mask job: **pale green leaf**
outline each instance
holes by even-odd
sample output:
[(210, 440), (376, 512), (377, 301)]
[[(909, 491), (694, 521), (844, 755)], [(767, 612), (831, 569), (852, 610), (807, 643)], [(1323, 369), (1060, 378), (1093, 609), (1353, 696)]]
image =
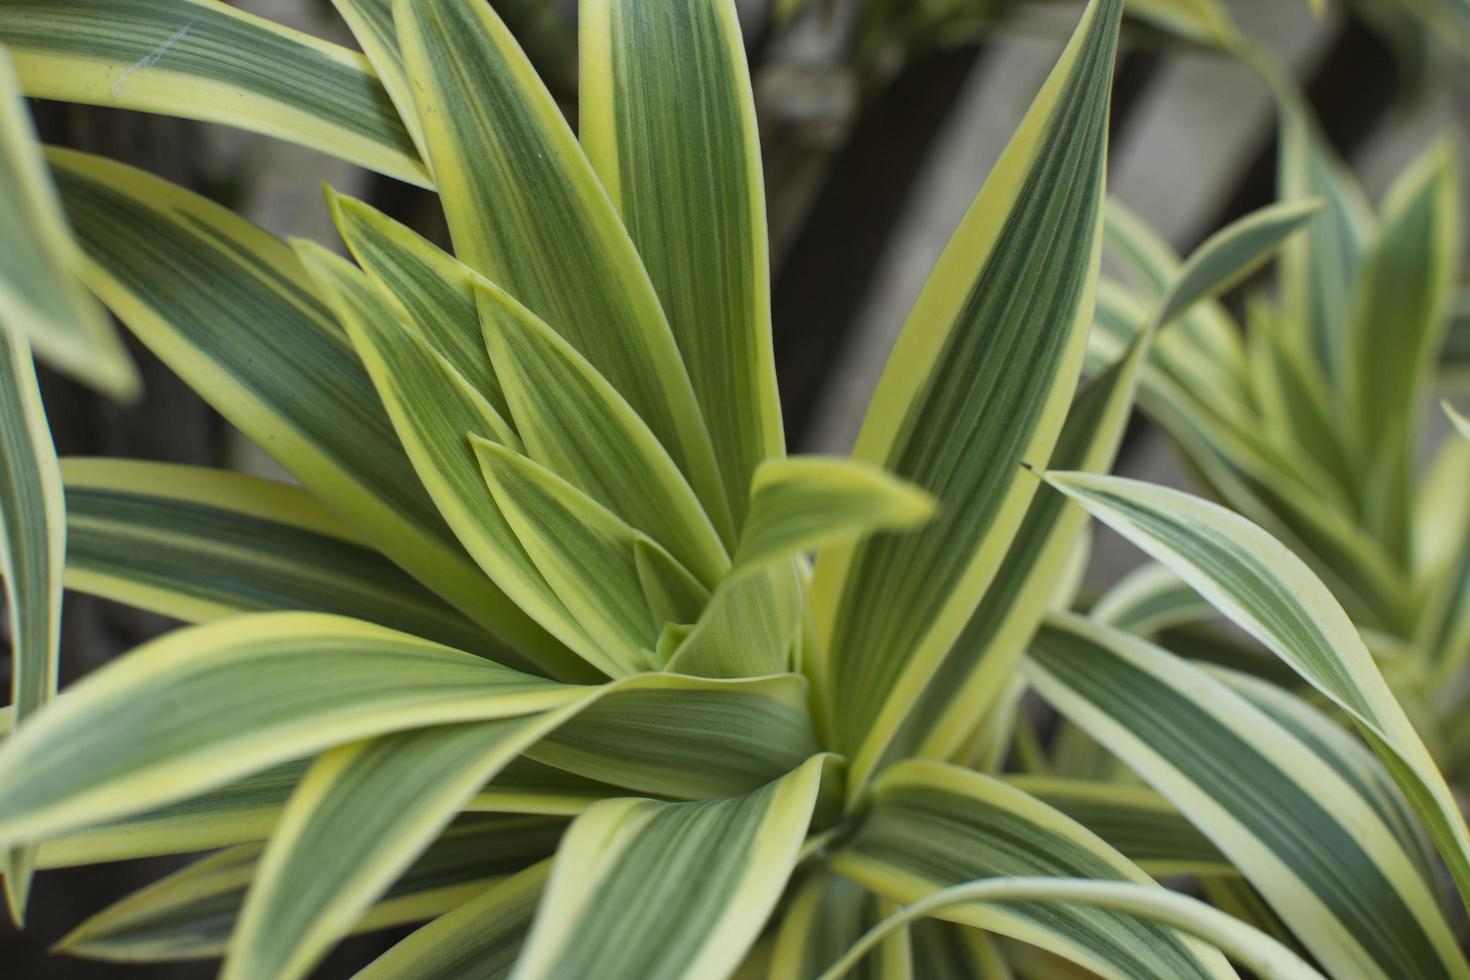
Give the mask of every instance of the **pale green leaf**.
[(11, 48), (25, 93), (35, 97), (148, 111), (230, 125), (299, 143), (403, 180), (428, 186), (428, 176), (410, 137), (379, 80), (362, 55), (271, 22), (215, 0), (0, 0), (0, 42)]
[(591, 0), (580, 5), (580, 138), (590, 161), (620, 214), (658, 292), (710, 430), (737, 528), (743, 523), (747, 488), (760, 461), (785, 454), (772, 346), (766, 211), (756, 115), (739, 22), (733, 0), (674, 0), (656, 5), (633, 0)]
[(1151, 561), (1121, 578), (1087, 611), (1090, 618), (1120, 630), (1148, 637), (1168, 628), (1196, 622), (1216, 616), (1214, 609), (1192, 588), (1167, 567)]

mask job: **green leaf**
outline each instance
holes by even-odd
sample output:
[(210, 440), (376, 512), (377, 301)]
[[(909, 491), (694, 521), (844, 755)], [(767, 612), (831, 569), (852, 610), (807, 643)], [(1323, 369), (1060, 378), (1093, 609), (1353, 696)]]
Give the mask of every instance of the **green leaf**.
[(589, 159), (623, 220), (660, 298), (709, 427), (737, 528), (743, 523), (747, 490), (757, 465), (785, 452), (772, 345), (766, 211), (756, 115), (736, 6), (729, 0), (674, 0), (656, 5), (630, 0), (597, 0), (580, 5), (580, 137)]
[(1282, 291), (1288, 320), (1294, 331), (1292, 342), (1304, 354), (1308, 355), (1330, 390), (1339, 391), (1347, 368), (1348, 324), (1352, 317), (1353, 294), (1369, 244), (1375, 234), (1371, 209), (1359, 185), (1323, 137), (1307, 106), (1294, 97), (1280, 101), (1280, 153), (1278, 163), (1278, 195), (1284, 202), (1320, 198), (1327, 205), (1308, 225), (1307, 234), (1289, 244), (1282, 258)]
[(693, 388), (655, 290), (620, 219), (557, 106), (501, 20), (486, 4), (465, 4), (449, 0), (398, 0), (394, 8), (398, 34), (422, 119), (432, 168), (442, 196), (457, 255), (565, 337), (623, 396), (656, 435), (691, 482), (725, 541), (733, 540), (733, 523), (711, 443)]
[(1444, 409), (1446, 415), (1457, 431), (1467, 439), (1470, 439), (1470, 419), (1459, 413), (1446, 403)]
[(1238, 873), (1215, 845), (1189, 822), (1167, 798), (1143, 786), (1041, 776), (1006, 776), (1006, 783), (1060, 811), (1097, 835), (1153, 877), (1182, 875), (1229, 875)]
[[(847, 879), (816, 868), (796, 890), (780, 921), (768, 980), (810, 980), (837, 961), (848, 948), (869, 928), (895, 909), (894, 905)], [(911, 952), (907, 936), (897, 932), (864, 965), (865, 969), (857, 974), (865, 980), (910, 980)]]
[(506, 393), (516, 427), (525, 442), (528, 456), (560, 475), (631, 525), (665, 547), (709, 587), (729, 569), (729, 559), (718, 533), (682, 474), (647, 425), (597, 370), (561, 337), (500, 289), (480, 285), (475, 289), (487, 346)]
[(658, 976), (696, 978), (728, 970), (755, 940), (786, 885), (815, 811), (828, 757), (818, 755), (788, 775), (740, 797), (677, 804), (634, 799), (602, 801), (575, 820), (559, 850), (540, 909), (514, 975), (519, 980), (554, 977), (644, 978)]
[[(219, 957), (225, 952), (251, 883), (261, 869), (262, 845), (252, 844), (217, 852), (127, 897), (85, 921), (57, 945), (71, 955), (121, 962), (149, 962)], [(352, 932), (365, 932), (429, 919), (467, 903), (499, 880), (553, 853), (566, 825), (564, 821), (533, 817), (476, 817), (462, 818), (433, 843), (386, 892), (381, 900), (352, 925)]]
[(1119, 630), (1147, 637), (1169, 628), (1198, 622), (1216, 616), (1215, 609), (1169, 568), (1151, 561), (1123, 577), (1105, 593), (1088, 611), (1089, 618)]
[[(837, 712), (837, 746), (867, 756), (890, 738), (957, 637), (1000, 567), (1036, 487), (1019, 462), (1047, 458), (1059, 433), (1082, 358), (1097, 273), (1108, 100), (1122, 0), (1093, 0), (1067, 48), (931, 274), (895, 346), (868, 412), (854, 455), (917, 485), (939, 499), (940, 515), (918, 534), (878, 536), (854, 547), (827, 549), (818, 562), (813, 588), (815, 619)], [(869, 767), (858, 765), (853, 778), (863, 779)]]
[(1301, 560), (1256, 525), (1222, 508), (1174, 490), (1113, 478), (1079, 474), (1048, 474), (1046, 480), (1180, 576), (1229, 619), (1257, 639), (1348, 714), (1386, 766), (1434, 838), (1464, 897), (1470, 898), (1470, 834), (1450, 792), (1423, 743), (1389, 689), (1347, 615)]
[(292, 141), (409, 182), (428, 186), (428, 176), (408, 133), (364, 56), (211, 0), (0, 0), (0, 42), (11, 48), (27, 96), (141, 110), (224, 124)]
[(327, 190), (327, 199), (338, 230), (357, 262), (403, 310), (405, 323), (412, 325), (494, 409), (509, 425), (510, 413), (501, 385), (493, 370), (485, 344), (474, 294), (474, 283), (479, 277), (471, 270), (409, 228), (358, 200)]
[(509, 976), (529, 930), (552, 864), (548, 861), (533, 866), (485, 891), (482, 895), (445, 914), (406, 937), (356, 975), (356, 980), (497, 980)]
[(84, 154), (52, 149), (50, 161), (69, 214), (91, 262), (86, 281), (160, 358), (248, 437), (265, 448), (313, 493), (396, 563), (476, 621), (508, 639), (516, 637), (513, 617), (502, 621), (493, 613), (505, 605), (447, 529), (401, 448), (371, 382), (328, 308), (315, 297), (311, 280), (288, 246), (220, 206), (140, 171)]
[(141, 461), (71, 458), (61, 464), (67, 500), (66, 587), (118, 601), (187, 622), (205, 622), (246, 613), (293, 610), (330, 613), (362, 619), (496, 659), (511, 654), (491, 636), (395, 566), (302, 489), (225, 471)]
[(792, 674), (741, 680), (708, 679), (659, 673), (636, 675), (599, 688), (603, 695), (590, 701), (527, 752), (533, 759), (602, 783), (612, 784), (641, 795), (696, 800), (747, 794), (795, 768), (819, 751), (809, 709), (810, 692), (803, 676)]
[[(920, 700), (886, 747), (882, 758), (887, 763), (911, 756), (950, 759), (977, 725), (992, 713), (1031, 636), (1053, 598), (1054, 588), (1086, 522), (1085, 513), (1048, 494), (1034, 496), (998, 573), (934, 675), (927, 682)], [(1121, 359), (1094, 380), (1076, 397), (1051, 456), (1053, 466), (1103, 471), (1111, 467), (1129, 419), (1140, 366), (1148, 351), (1152, 334), (1149, 330), (1136, 337)]]
[[(63, 566), (66, 547), (66, 518), (60, 473), (37, 382), (35, 368), (25, 339), (8, 329), (0, 337), (0, 511), (0, 563), (10, 627), (11, 725), (25, 725), (35, 712), (54, 697), (57, 688)], [(24, 918), (35, 855), (33, 850), (21, 847), (3, 855), (4, 886), (11, 917), (18, 923)]]
[[(894, 901), (909, 903), (955, 884), (979, 878), (1039, 875), (1124, 881), (1158, 888), (1147, 875), (1091, 832), (1039, 800), (990, 777), (938, 762), (908, 761), (888, 768), (874, 781), (870, 806), (856, 834), (832, 859), (833, 870)], [(1173, 978), (1232, 975), (1220, 956), (1168, 929), (1136, 921), (1125, 915), (1071, 906), (1030, 905), (976, 910), (955, 921), (1034, 944), (1104, 976)]]
[(1167, 288), (1156, 315), (1160, 324), (1167, 324), (1203, 300), (1212, 298), (1228, 290), (1272, 257), (1294, 233), (1303, 228), (1321, 209), (1321, 201), (1305, 200), (1268, 206), (1236, 221), (1212, 235), (1191, 255)]
[(244, 905), (221, 976), (227, 980), (291, 980), (307, 975), (337, 940), (349, 933), (365, 912), (439, 834), (475, 791), (555, 721), (555, 715), (436, 727), (392, 734), (331, 749), (314, 762), (291, 798), (265, 850)]
[(907, 530), (932, 518), (936, 506), (931, 496), (881, 470), (852, 459), (799, 457), (766, 461), (756, 469), (749, 488), (748, 520), (742, 531), (735, 558), (735, 572), (745, 572), (810, 551), (883, 530)]
[(659, 628), (644, 597), (635, 555), (637, 532), (585, 494), (543, 466), (500, 445), (472, 437), (471, 446), (501, 514), (542, 576), (578, 625), (597, 638), (595, 653), (585, 654), (594, 665), (612, 677), (657, 668), (653, 656)]
[(669, 658), (665, 669), (675, 672), (718, 677), (739, 677), (781, 672), (791, 668), (791, 653), (802, 622), (804, 586), (794, 561), (789, 558), (751, 572), (726, 578), (714, 592), (692, 629)]
[(1417, 457), (1418, 439), (1424, 402), (1432, 384), (1436, 359), (1445, 335), (1459, 266), (1458, 171), (1450, 144), (1442, 144), (1426, 153), (1393, 187), (1386, 202), (1381, 233), (1363, 262), (1347, 342), (1343, 394), (1363, 497), (1363, 517), (1390, 554), (1406, 567), (1411, 560), (1409, 534), (1410, 486)]
[(422, 130), (403, 58), (398, 45), (391, 0), (332, 0), (333, 6), (349, 27), (378, 77), (401, 121), (410, 134), (421, 156), (425, 149)]
[(1237, 920), (1197, 900), (1168, 891), (1135, 884), (1038, 877), (1004, 877), (954, 886), (920, 900), (871, 929), (840, 963), (821, 976), (820, 980), (839, 980), (873, 946), (885, 939), (889, 933), (924, 915), (939, 915), (965, 922), (990, 913), (990, 904), (1033, 904), (1049, 902), (1117, 913), (1141, 923), (1158, 923), (1195, 936), (1224, 951), (1265, 980), (1322, 980), (1321, 975), (1288, 948)]
[(503, 632), (515, 636), (517, 649), (530, 660), (560, 677), (586, 680), (596, 675), (585, 667), (597, 656), (592, 640), (564, 608), (519, 545), (515, 535), (485, 487), (467, 438), (472, 432), (517, 444), (516, 436), (481, 396), (419, 335), (404, 328), (386, 297), (361, 273), (344, 260), (311, 243), (298, 240), (297, 252), (345, 327), (412, 464), (439, 511), (465, 549), (493, 583), (493, 615)]
[[(0, 249), (0, 328), (20, 334), (42, 358), (60, 370), (115, 397), (132, 398), (139, 392), (139, 377), (105, 313), (79, 282), (80, 256), (48, 173), (9, 54), (0, 44), (0, 210), (7, 215), (11, 230)], [(4, 21), (0, 18), (0, 41), (4, 40)]]
[(76, 828), (183, 799), (248, 774), (343, 742), (429, 725), (512, 717), (546, 710), (575, 700), (578, 691), (424, 640), (354, 620), (308, 613), (267, 613), (184, 629), (145, 645), (81, 680), (0, 746), (0, 843), (13, 844), (55, 837)]
[(1465, 976), (1469, 973), (1428, 884), (1391, 830), (1356, 788), (1290, 730), (1193, 666), (1142, 641), (1074, 617), (1056, 617), (1037, 637), (1028, 674), (1041, 696), (1117, 754), (1175, 804), (1241, 870), (1312, 953), (1339, 976)]

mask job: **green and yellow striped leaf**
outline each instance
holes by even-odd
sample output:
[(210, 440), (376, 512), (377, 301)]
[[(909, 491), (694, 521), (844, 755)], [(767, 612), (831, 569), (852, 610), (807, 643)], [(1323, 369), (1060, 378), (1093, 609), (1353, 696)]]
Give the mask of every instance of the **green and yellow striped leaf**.
[[(821, 869), (814, 869), (793, 895), (780, 921), (767, 980), (812, 980), (835, 962), (872, 926), (896, 909), (894, 905), (854, 882)], [(852, 973), (861, 980), (912, 980), (912, 952), (906, 933), (895, 933)]]
[(1097, 835), (1153, 877), (1184, 875), (1230, 875), (1239, 873), (1214, 844), (1194, 826), (1165, 796), (1143, 786), (1056, 777), (1020, 775), (1004, 777), (1008, 784), (1060, 811)]
[[(10, 230), (0, 248), (0, 328), (20, 334), (47, 363), (115, 397), (135, 397), (140, 386), (136, 371), (104, 312), (79, 281), (80, 256), (48, 173), (8, 52), (0, 42), (0, 212), (6, 213)], [(0, 18), (0, 39), (3, 43), (4, 22)]]
[(1123, 577), (1105, 593), (1088, 611), (1089, 618), (1117, 629), (1147, 637), (1169, 628), (1198, 622), (1216, 616), (1215, 610), (1192, 588), (1167, 567), (1151, 561)]
[(291, 980), (307, 975), (327, 952), (439, 834), (470, 797), (489, 778), (539, 736), (556, 717), (543, 715), (401, 732), (330, 749), (312, 765), (293, 794), (265, 850), (241, 914), (222, 973), (224, 980)]
[(226, 209), (149, 174), (93, 156), (52, 149), (50, 159), (67, 211), (91, 262), (85, 277), (93, 289), (163, 361), (245, 434), (268, 451), (322, 501), (412, 575), (499, 636), (514, 635), (512, 620), (500, 621), (491, 613), (504, 604), (446, 527), (401, 448), (370, 380), (328, 308), (315, 297), (311, 280), (288, 246)]
[(403, 58), (397, 40), (391, 0), (332, 0), (333, 6), (347, 24), (380, 81), (400, 119), (411, 136), (420, 156), (426, 156), (422, 130)]
[(205, 622), (246, 613), (290, 610), (331, 613), (361, 619), (495, 658), (506, 651), (485, 631), (396, 567), (301, 488), (230, 472), (170, 464), (99, 458), (68, 458), (60, 466), (67, 499), (66, 586), (188, 622)]
[(1282, 200), (1322, 199), (1326, 207), (1309, 223), (1307, 234), (1288, 245), (1281, 262), (1283, 300), (1295, 347), (1306, 355), (1331, 392), (1340, 392), (1347, 368), (1347, 349), (1354, 291), (1367, 252), (1376, 233), (1371, 208), (1360, 187), (1319, 130), (1308, 109), (1294, 96), (1280, 100), (1280, 153), (1278, 163), (1278, 193)]
[[(1122, 0), (1094, 0), (1037, 98), (940, 259), (895, 346), (863, 425), (854, 455), (917, 485), (939, 499), (940, 515), (919, 533), (877, 536), (858, 545), (826, 550), (818, 561), (812, 599), (835, 707), (838, 747), (867, 755), (891, 737), (956, 639), (1000, 567), (1037, 486), (1018, 464), (1047, 458), (1060, 431), (1083, 355), (1098, 267), (1109, 92)], [(869, 767), (857, 766), (853, 778), (864, 779)]]
[(818, 980), (840, 980), (872, 948), (894, 931), (923, 916), (937, 915), (963, 922), (987, 915), (995, 905), (1057, 903), (1094, 911), (1112, 912), (1140, 923), (1166, 926), (1194, 936), (1227, 953), (1263, 980), (1324, 980), (1319, 973), (1289, 949), (1272, 938), (1195, 899), (1166, 890), (1131, 883), (1033, 877), (1010, 876), (952, 886), (917, 901), (870, 930), (835, 967), (823, 974)]
[(783, 891), (817, 807), (827, 756), (816, 756), (786, 776), (742, 796), (697, 802), (669, 803), (638, 799), (610, 800), (596, 805), (574, 821), (559, 851), (530, 935), (512, 976), (519, 980), (551, 977), (641, 980), (651, 976), (699, 978), (727, 971), (754, 942)]
[(143, 646), (80, 681), (0, 746), (0, 845), (36, 841), (108, 819), (153, 808), (220, 786), (235, 778), (345, 742), (423, 726), (513, 717), (543, 711), (575, 700), (578, 691), (431, 642), (355, 620), (309, 613), (266, 613), (183, 629)]
[[(1089, 830), (1044, 803), (996, 779), (942, 763), (911, 760), (886, 769), (873, 783), (868, 811), (856, 834), (832, 859), (833, 870), (896, 902), (910, 903), (952, 885), (980, 878), (1024, 875), (1104, 879), (1154, 886), (1151, 878)], [(1118, 914), (1077, 907), (1029, 905), (974, 910), (954, 920), (1042, 947), (1106, 977), (1232, 977), (1222, 957), (1177, 933)]]
[(1048, 474), (1046, 480), (1180, 576), (1229, 619), (1253, 636), (1347, 713), (1379, 756), (1433, 837), (1464, 896), (1470, 897), (1470, 831), (1427, 749), (1383, 679), (1350, 619), (1301, 560), (1253, 523), (1218, 506), (1171, 489), (1147, 486), (1123, 479), (1082, 474)]
[(877, 530), (901, 530), (921, 523), (933, 515), (933, 498), (875, 468), (852, 460), (798, 458), (768, 460), (757, 467), (750, 492), (750, 504), (731, 572), (716, 589), (688, 636), (683, 639), (666, 666), (670, 670), (708, 676), (748, 676), (787, 670), (803, 610), (804, 583), (793, 561), (805, 550), (846, 541)]
[(1388, 978), (1407, 976), (1463, 977), (1470, 974), (1429, 886), (1372, 805), (1294, 733), (1195, 667), (1139, 639), (1072, 616), (1055, 616), (1037, 636), (1027, 674), (1042, 697), (1114, 752), (1167, 797), (1245, 874), (1312, 953), (1337, 975)]
[[(218, 957), (225, 954), (252, 882), (260, 872), (263, 846), (252, 844), (226, 849), (196, 862), (118, 902), (82, 923), (57, 945), (60, 950), (78, 956), (120, 962), (151, 962)], [(355, 933), (428, 920), (467, 903), (496, 883), (553, 853), (566, 828), (565, 821), (534, 817), (472, 816), (460, 819), (422, 853), (376, 904), (351, 925)]]
[(587, 156), (618, 211), (658, 293), (710, 430), (737, 528), (743, 523), (747, 490), (760, 461), (785, 454), (772, 346), (766, 210), (754, 101), (735, 4), (729, 0), (676, 0), (655, 4), (632, 0), (595, 0), (580, 6), (580, 137)]
[(507, 423), (511, 423), (510, 410), (486, 349), (474, 293), (475, 273), (417, 233), (363, 202), (328, 190), (327, 200), (340, 235), (359, 264), (405, 312), (404, 321), (414, 327), (492, 407)]
[(1363, 520), (1403, 566), (1409, 566), (1411, 487), (1422, 415), (1453, 304), (1460, 243), (1458, 188), (1459, 175), (1451, 145), (1444, 143), (1429, 151), (1395, 183), (1385, 205), (1381, 233), (1364, 259), (1346, 344), (1343, 394), (1363, 499)]
[(214, 0), (3, 0), (0, 4), (0, 42), (10, 47), (27, 96), (147, 111), (225, 124), (302, 144), (399, 179), (426, 186), (429, 179), (408, 132), (367, 60), (360, 54), (273, 23)]
[(585, 655), (600, 671), (615, 677), (657, 668), (653, 653), (662, 624), (656, 623), (644, 595), (634, 549), (639, 535), (623, 521), (556, 474), (532, 460), (488, 440), (473, 438), (469, 443), (500, 512), (536, 568), (579, 627), (595, 638), (595, 649)]
[(1470, 420), (1448, 405), (1445, 405), (1445, 413), (1456, 430), (1467, 439), (1470, 439)]
[[(1044, 493), (1033, 498), (998, 573), (934, 675), (929, 679), (916, 706), (884, 748), (882, 759), (889, 762), (912, 756), (951, 759), (965, 741), (994, 712), (1027, 642), (1053, 598), (1054, 588), (1086, 522), (1086, 513)], [(1149, 349), (1151, 331), (1137, 337), (1121, 359), (1085, 387), (1075, 400), (1051, 457), (1053, 465), (1100, 471), (1110, 468), (1129, 419), (1140, 366)], [(857, 766), (870, 763), (872, 756), (859, 756)]]
[(576, 349), (504, 292), (491, 286), (478, 286), (476, 292), (486, 343), (528, 455), (565, 479), (668, 550), (710, 588), (730, 566), (722, 540), (683, 475), (653, 433), (633, 409)]
[(366, 276), (343, 259), (310, 242), (297, 241), (296, 250), (351, 338), (413, 468), (446, 522), (480, 568), (493, 602), (484, 604), (503, 634), (514, 637), (517, 651), (532, 662), (560, 677), (585, 680), (596, 676), (585, 666), (597, 657), (596, 646), (555, 595), (526, 554), (486, 488), (468, 440), (472, 433), (519, 445), (513, 430), (421, 336), (403, 327), (395, 309)]
[(749, 488), (748, 520), (742, 530), (735, 558), (735, 572), (747, 571), (806, 552), (878, 531), (903, 531), (932, 518), (936, 506), (931, 496), (881, 470), (853, 459), (797, 457), (768, 461), (757, 466)]
[[(0, 564), (10, 628), (11, 726), (24, 725), (57, 691), (63, 568), (67, 528), (61, 478), (28, 344), (20, 333), (0, 330), (0, 496)], [(7, 906), (14, 921), (23, 920), (35, 857), (33, 849), (19, 848), (0, 855)]]
[(486, 890), (482, 895), (443, 915), (409, 935), (359, 973), (355, 980), (499, 980), (509, 975), (529, 931), (552, 864), (546, 860)]
[(487, 4), (466, 4), (451, 0), (398, 0), (394, 7), (398, 34), (423, 126), (432, 169), (443, 198), (457, 255), (567, 339), (623, 396), (657, 436), (691, 482), (725, 541), (733, 541), (733, 523), (710, 438), (689, 378), (655, 290), (612, 203), (557, 106), (502, 21)]

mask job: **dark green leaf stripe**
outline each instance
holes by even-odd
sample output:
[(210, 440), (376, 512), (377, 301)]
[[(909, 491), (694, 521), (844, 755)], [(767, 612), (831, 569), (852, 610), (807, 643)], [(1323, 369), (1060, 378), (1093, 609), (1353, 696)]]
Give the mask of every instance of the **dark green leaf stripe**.
[[(218, 957), (225, 952), (251, 883), (259, 870), (262, 845), (245, 845), (210, 856), (113, 905), (85, 922), (60, 942), (60, 948), (74, 955), (114, 961), (153, 961)], [(471, 816), (462, 817), (427, 849), (353, 926), (354, 933), (429, 919), (469, 901), (499, 879), (553, 853), (566, 825), (564, 821), (535, 817)]]
[(12, 48), (25, 90), (32, 96), (138, 109), (227, 124), (288, 139), (408, 181), (427, 185), (427, 176), (405, 128), (381, 84), (361, 55), (282, 27), (211, 0), (0, 0), (0, 42)]
[[(811, 980), (837, 961), (860, 936), (896, 908), (894, 904), (868, 891), (854, 881), (815, 868), (794, 895), (781, 921), (773, 956), (769, 980)], [(891, 940), (875, 955), (869, 957), (849, 975), (854, 980), (907, 980), (910, 963), (910, 944), (903, 935)]]
[(500, 19), (487, 4), (467, 4), (452, 0), (397, 0), (394, 15), (457, 255), (563, 336), (627, 399), (686, 474), (726, 542), (733, 540), (733, 525), (710, 437), (674, 337), (631, 240), (555, 102)]
[(417, 930), (356, 975), (356, 980), (498, 980), (509, 976), (528, 933), (551, 867), (547, 860), (487, 889), (483, 894)]
[(348, 25), (379, 78), (404, 126), (408, 129), (421, 155), (424, 149), (422, 130), (396, 33), (391, 0), (332, 0), (333, 5)]
[(304, 270), (287, 245), (221, 207), (144, 172), (72, 151), (53, 150), (49, 156), (71, 220), (93, 264), (87, 281), (149, 347), (239, 429), (272, 454), (326, 504), (414, 576), (491, 629), (505, 628), (486, 613), (495, 608), (496, 596), (444, 524), (402, 449), (367, 375), (327, 307), (316, 298)]
[(772, 349), (765, 198), (752, 93), (735, 6), (730, 0), (676, 0), (654, 4), (632, 0), (599, 0), (581, 5), (581, 139), (591, 161), (620, 212), (659, 295), (711, 431), (737, 526), (742, 523), (751, 475), (762, 460), (785, 452)]
[[(23, 724), (55, 695), (57, 686), (63, 567), (66, 544), (65, 507), (57, 461), (28, 344), (18, 332), (6, 329), (0, 337), (0, 466), (0, 563), (10, 624), (11, 726)], [(13, 921), (23, 921), (36, 853), (31, 848), (19, 848), (3, 855), (4, 890)]]
[(76, 684), (0, 747), (0, 844), (58, 836), (77, 827), (160, 806), (224, 784), (230, 780), (347, 741), (426, 725), (514, 717), (562, 705), (576, 698), (579, 691), (411, 636), (354, 620), (309, 613), (266, 613), (183, 629), (141, 647)]
[[(1095, 0), (1021, 131), (972, 207), (1005, 209), (987, 219), (997, 224), (993, 239), (967, 243), (964, 230), (945, 253), (898, 342), (858, 440), (856, 456), (896, 473), (938, 498), (940, 514), (918, 534), (876, 536), (845, 554), (823, 555), (814, 588), (820, 621), (827, 622), (840, 743), (846, 750), (889, 734), (958, 635), (1004, 559), (1005, 543), (1020, 524), (1036, 484), (1019, 463), (1049, 456), (1082, 354), (1096, 271), (1110, 82), (1122, 4), (1116, 0)], [(967, 282), (954, 317), (934, 322), (925, 300), (931, 289), (950, 288), (959, 276)], [(978, 268), (967, 248), (988, 248)]]
[(1303, 942), (1328, 967), (1343, 976), (1463, 977), (1469, 975), (1429, 888), (1369, 804), (1293, 734), (1194, 667), (1134, 637), (1071, 617), (1054, 617), (1033, 642), (1029, 675), (1041, 694), (1069, 718), (1112, 749), (1170, 799), (1252, 881)]
[(110, 598), (189, 622), (200, 622), (251, 612), (295, 610), (331, 613), (366, 620), (462, 649), (494, 656), (505, 651), (493, 638), (386, 559), (300, 489), (233, 473), (159, 463), (71, 458), (62, 465), (67, 497), (67, 587)]
[(1006, 783), (1052, 806), (1088, 829), (1155, 877), (1184, 874), (1235, 874), (1234, 868), (1210, 840), (1198, 831), (1167, 799), (1152, 790), (1138, 786), (1038, 776), (1007, 776)]
[(338, 230), (357, 261), (407, 313), (406, 322), (418, 328), (426, 340), (477, 390), (506, 422), (512, 421), (509, 408), (487, 353), (473, 288), (477, 274), (418, 234), (361, 201), (329, 191), (328, 199)]
[[(834, 857), (833, 869), (898, 902), (908, 903), (948, 886), (989, 877), (1044, 876), (1152, 883), (1148, 877), (1094, 834), (1044, 803), (989, 777), (936, 762), (907, 762), (888, 769), (873, 784), (873, 801), (853, 839)], [(1106, 976), (1176, 978), (1230, 975), (1222, 959), (1170, 930), (1108, 911), (1049, 903), (1026, 903), (982, 913), (970, 924), (1038, 945)]]
[[(993, 707), (1052, 597), (1057, 576), (1086, 521), (1086, 512), (1068, 506), (1051, 493), (1034, 496), (997, 574), (913, 709), (885, 751), (888, 762), (914, 755), (942, 759), (951, 758), (965, 737)], [(1074, 402), (1051, 456), (1071, 468), (1104, 471), (1110, 468), (1129, 417), (1141, 362), (1147, 351), (1147, 339), (1135, 341), (1119, 361), (1087, 385)]]

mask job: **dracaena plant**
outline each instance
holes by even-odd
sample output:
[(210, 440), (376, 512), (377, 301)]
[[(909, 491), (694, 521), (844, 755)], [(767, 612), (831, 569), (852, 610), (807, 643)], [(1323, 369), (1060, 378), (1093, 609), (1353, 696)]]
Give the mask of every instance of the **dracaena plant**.
[[(1263, 897), (1309, 954), (1337, 976), (1464, 976), (1420, 821), (1462, 888), (1470, 878), (1465, 828), (1438, 773), (1343, 613), (1312, 574), (1261, 529), (1192, 498), (1106, 477), (1152, 337), (1265, 257), (1314, 212), (1295, 202), (1255, 215), (1216, 236), (1170, 278), (1142, 331), (1075, 396), (1100, 265), (1108, 96), (1122, 0), (1095, 0), (934, 271), (897, 343), (851, 460), (786, 458), (773, 377), (759, 152), (735, 10), (727, 0), (587, 0), (582, 5), (580, 138), (575, 137), (500, 20), (475, 0), (337, 0), (365, 58), (205, 0), (2, 0), (0, 26), (23, 92), (195, 116), (265, 131), (438, 190), (455, 244), (453, 258), (358, 200), (327, 195), (351, 261), (315, 244), (283, 241), (180, 187), (96, 156), (34, 147), (16, 94), (5, 92), (7, 198), (43, 235), (7, 230), (2, 281), (9, 356), (1, 373), (6, 580), (15, 622), (15, 731), (0, 748), (0, 838), (12, 908), (21, 911), (32, 869), (201, 850), (215, 852), (87, 921), (60, 944), (72, 953), (133, 961), (223, 955), (226, 978), (303, 977), (340, 938), (355, 931), (428, 921), (363, 972), (365, 978), (835, 976), (855, 966), (883, 976), (1053, 974), (1065, 963), (1111, 978), (1232, 976), (1222, 949), (1261, 977), (1317, 976), (1293, 949), (1256, 928), (1245, 898)], [(184, 466), (53, 458), (28, 347), (116, 392), (129, 387), (127, 364), (76, 276), (182, 377), (301, 481), (299, 487)], [(1063, 613), (1085, 513), (1041, 483), (1043, 479), (1132, 534), (1355, 721), (1376, 757), (1304, 700), (1209, 672), (1117, 630)], [(1009, 720), (1027, 681), (1159, 789), (997, 775)], [(52, 697), (63, 541), (67, 585), (191, 622)], [(1169, 873), (1222, 880), (1220, 910), (1156, 884)]]

